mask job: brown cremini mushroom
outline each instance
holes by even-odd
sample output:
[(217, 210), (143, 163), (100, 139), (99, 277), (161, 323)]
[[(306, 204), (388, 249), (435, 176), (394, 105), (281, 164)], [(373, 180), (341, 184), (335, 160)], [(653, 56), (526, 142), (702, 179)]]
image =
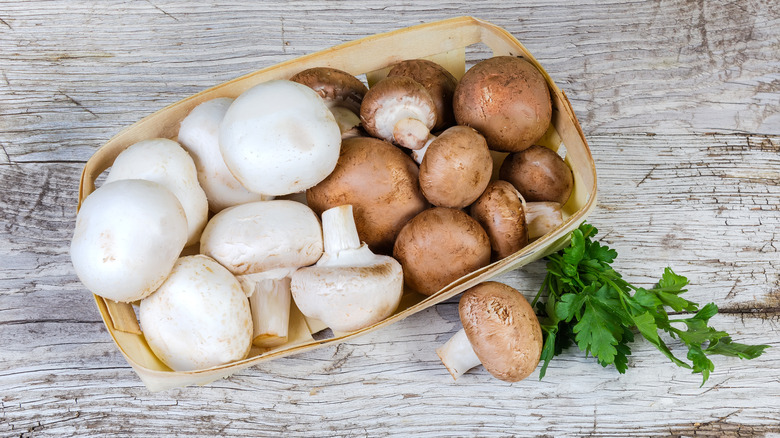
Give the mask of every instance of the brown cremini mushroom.
[(363, 127), (370, 135), (399, 145), (403, 147), (415, 150), (423, 147), (428, 139), (430, 131), (436, 123), (436, 109), (434, 101), (423, 85), (407, 77), (397, 76), (383, 79), (374, 85), (366, 94), (361, 105), (360, 116)]
[(528, 236), (530, 240), (535, 239), (544, 235), (551, 231), (563, 223), (562, 207), (560, 203), (554, 202), (529, 202), (525, 204), (526, 206), (526, 221), (528, 229)]
[(492, 174), (493, 164), (491, 155), (484, 138), (473, 129), (465, 126), (455, 126), (446, 130), (427, 146), (419, 167), (419, 178), (421, 191), (431, 204), (442, 207), (464, 208), (476, 200), (488, 185)]
[(425, 211), (416, 216), (403, 227), (396, 240), (393, 255), (403, 266), (405, 283), (411, 288), (425, 295), (431, 295), (461, 277), (490, 263), (490, 244), (488, 236), (477, 221), (458, 209), (436, 207)]
[(368, 90), (362, 82), (354, 76), (341, 70), (327, 67), (316, 67), (301, 71), (290, 78), (291, 81), (308, 86), (320, 95), (333, 114), (339, 126), (343, 138), (357, 135), (360, 122), (359, 114), (362, 100)]
[(470, 208), (470, 213), (485, 230), (489, 236), (494, 260), (501, 259), (525, 247), (528, 243), (529, 237), (524, 205), (519, 193), (509, 182), (498, 180), (491, 182), (484, 192)]
[(498, 56), (479, 62), (466, 72), (457, 86), (453, 100), (453, 109), (458, 124), (471, 126), (484, 135), (491, 149), (498, 151), (511, 152), (521, 151), (539, 140), (547, 130), (551, 121), (552, 109), (550, 93), (544, 77), (534, 65), (523, 59), (510, 56)]
[(544, 146), (535, 145), (525, 150), (511, 154), (504, 161), (499, 171), (499, 177), (513, 184), (526, 201), (532, 202), (543, 201), (557, 202), (564, 205), (571, 194), (573, 187), (573, 176), (571, 170), (557, 153)]
[(433, 129), (439, 131), (454, 125), (455, 121), (452, 106), (453, 95), (457, 84), (457, 79), (446, 69), (435, 62), (423, 59), (413, 59), (399, 62), (393, 66), (388, 73), (388, 77), (401, 76), (411, 78), (425, 87), (435, 102), (437, 122)]
[(502, 283), (489, 281), (476, 286), (466, 291), (461, 298), (459, 305), (459, 313), (463, 328), (444, 345), (436, 350), (439, 357), (455, 379), (471, 368), (481, 363), (490, 374), (499, 379), (509, 382), (515, 382), (523, 379), (531, 374), (539, 363), (543, 344), (541, 327), (532, 308), (526, 299), (516, 290)]
[(367, 137), (358, 137), (343, 140), (340, 155), (335, 169), (327, 178), (306, 192), (307, 203), (318, 214), (333, 207), (351, 203), (360, 240), (366, 242), (372, 251), (386, 255), (392, 251), (394, 241), (403, 226), (418, 213), (428, 207), (428, 203), (420, 191), (418, 183), (418, 169), (416, 164), (398, 148), (384, 141)]

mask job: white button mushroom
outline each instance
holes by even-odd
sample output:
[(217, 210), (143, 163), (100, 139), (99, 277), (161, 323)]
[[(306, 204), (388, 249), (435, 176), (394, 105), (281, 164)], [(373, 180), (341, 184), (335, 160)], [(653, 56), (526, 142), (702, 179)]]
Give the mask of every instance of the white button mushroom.
[(209, 368), (245, 358), (251, 347), (252, 323), (249, 305), (240, 284), (230, 272), (211, 258), (201, 255), (179, 258), (170, 275), (155, 293), (140, 302), (140, 323), (147, 342), (157, 357), (175, 371), (187, 371)]
[(338, 159), (341, 140), (341, 133), (333, 115), (318, 94), (308, 87), (291, 81), (276, 80), (259, 84), (242, 93), (228, 109), (220, 126), (219, 143), (225, 163), (242, 185), (253, 192), (276, 196), (300, 192), (322, 181), (334, 168)]
[(178, 135), (178, 140), (181, 144), (191, 155), (195, 164), (199, 181), (207, 197), (210, 210), (216, 213), (227, 207), (244, 203), (265, 200), (269, 197), (249, 191), (231, 174), (222, 157), (219, 146), (219, 126), (233, 100), (229, 98), (217, 98), (203, 103), (194, 108), (181, 123)]
[(380, 321), (389, 316), (398, 308), (403, 290), (403, 272), (400, 264), (392, 257), (373, 254), (365, 243), (361, 245), (353, 217), (351, 204), (328, 209), (322, 215), (325, 252), (315, 266), (298, 269), (292, 276), (291, 291), (296, 304), (304, 315), (321, 320), (333, 330), (342, 332), (358, 330)]
[(106, 182), (128, 179), (141, 179), (155, 182), (164, 186), (172, 192), (180, 202), (185, 212), (187, 220), (187, 247), (197, 242), (206, 223), (208, 214), (208, 206), (206, 196), (197, 179), (197, 172), (193, 160), (177, 142), (167, 139), (157, 138), (139, 142), (132, 145), (117, 156), (106, 179)]
[(274, 347), (287, 341), (290, 302), (289, 275), (299, 267), (314, 264), (323, 252), (322, 233), (319, 221), (313, 211), (303, 204), (287, 200), (272, 200), (244, 204), (226, 209), (214, 216), (206, 226), (201, 239), (201, 253), (214, 258), (239, 278), (248, 290), (255, 328), (253, 344), (263, 347)]
[(141, 180), (124, 180), (104, 184), (85, 199), (78, 213), (70, 251), (73, 266), (78, 277), (91, 293), (114, 301), (131, 302), (144, 298), (156, 290), (169, 274), (184, 246), (187, 238), (187, 221), (183, 208), (177, 199), (168, 189), (157, 183)]

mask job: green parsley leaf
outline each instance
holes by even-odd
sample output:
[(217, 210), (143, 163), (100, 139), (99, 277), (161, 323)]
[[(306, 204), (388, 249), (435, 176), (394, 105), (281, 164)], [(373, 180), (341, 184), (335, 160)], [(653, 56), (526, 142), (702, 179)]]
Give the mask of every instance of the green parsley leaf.
[[(629, 344), (634, 341), (634, 330), (638, 332), (676, 365), (702, 374), (704, 384), (715, 366), (708, 355), (720, 355), (751, 359), (758, 357), (770, 346), (734, 343), (727, 333), (709, 326), (709, 321), (719, 310), (713, 302), (699, 309), (699, 305), (679, 296), (687, 291), (688, 279), (667, 267), (657, 285), (650, 289), (632, 286), (611, 265), (617, 257), (616, 251), (593, 240), (599, 230), (585, 223), (571, 233), (571, 246), (547, 257), (547, 274), (533, 303), (536, 309), (545, 338), (541, 357), (542, 365), (539, 378), (544, 377), (550, 361), (575, 341), (580, 350), (593, 355), (602, 366), (614, 365), (620, 374), (626, 372), (631, 351)], [(687, 362), (675, 357), (661, 336), (662, 331), (688, 347)], [(695, 312), (693, 316), (671, 320), (665, 308), (670, 308), (678, 312)]]

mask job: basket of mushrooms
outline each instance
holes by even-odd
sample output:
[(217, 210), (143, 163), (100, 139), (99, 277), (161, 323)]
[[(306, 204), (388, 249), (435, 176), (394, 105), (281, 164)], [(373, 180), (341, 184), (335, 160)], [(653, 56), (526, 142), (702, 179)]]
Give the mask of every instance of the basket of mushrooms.
[[(469, 289), (460, 302), (464, 330), (437, 352), (454, 377), (481, 362), (497, 377), (515, 381), (534, 370), (542, 340), (535, 317), (520, 293), (486, 280), (559, 250), (595, 205), (596, 181), (594, 162), (569, 101), (530, 53), (505, 30), (472, 17), (460, 17), (375, 35), (267, 68), (208, 89), (152, 114), (120, 132), (93, 155), (83, 170), (71, 255), (76, 275), (93, 295), (106, 326), (121, 352), (151, 391), (207, 383), (263, 361), (333, 345), (393, 323)], [(485, 312), (529, 323), (506, 335), (532, 363), (506, 365), (499, 346), (479, 345), (478, 336), (502, 321), (485, 319)], [(494, 54), (466, 69), (467, 47), (484, 43)], [(96, 189), (96, 180), (105, 172), (105, 180)]]

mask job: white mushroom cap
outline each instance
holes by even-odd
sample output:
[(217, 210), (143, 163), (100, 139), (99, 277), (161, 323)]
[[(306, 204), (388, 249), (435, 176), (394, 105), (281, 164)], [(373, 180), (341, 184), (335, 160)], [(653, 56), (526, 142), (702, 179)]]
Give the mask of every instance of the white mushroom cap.
[(172, 192), (180, 202), (185, 212), (187, 220), (187, 247), (197, 242), (206, 223), (208, 214), (208, 206), (206, 196), (198, 182), (196, 169), (193, 160), (177, 142), (168, 139), (156, 138), (135, 143), (118, 155), (107, 177), (106, 182), (128, 179), (141, 179), (155, 182), (161, 184)]
[(182, 122), (178, 135), (178, 140), (181, 144), (191, 155), (197, 170), (198, 179), (207, 197), (210, 210), (216, 212), (231, 206), (249, 202), (267, 200), (268, 197), (249, 191), (233, 176), (224, 162), (219, 147), (219, 126), (233, 100), (229, 98), (217, 98), (203, 103), (194, 108)]
[(315, 263), (323, 252), (322, 233), (318, 219), (312, 210), (304, 204), (287, 200), (272, 200), (244, 204), (225, 209), (210, 220), (203, 233), (201, 240), (201, 253), (214, 258), (236, 275), (251, 274), (263, 272), (267, 273), (266, 278), (283, 278), (299, 267)]
[(147, 342), (157, 357), (175, 371), (188, 371), (216, 366), (245, 358), (251, 348), (252, 330), (252, 320), (248, 301), (235, 277), (226, 269), (210, 258), (202, 255), (179, 258), (169, 277), (154, 294), (141, 301), (140, 308), (140, 322)]
[(72, 262), (76, 273), (82, 282), (92, 293), (114, 301), (131, 302), (144, 298), (156, 290), (169, 274), (186, 241), (187, 220), (182, 206), (174, 195), (160, 184), (142, 180), (123, 180), (104, 184), (85, 199), (78, 213), (70, 251)]
[(325, 239), (325, 253), (314, 266), (301, 268), (292, 275), (291, 291), (296, 304), (304, 315), (321, 320), (333, 330), (342, 332), (358, 330), (380, 321), (392, 314), (398, 308), (403, 292), (403, 272), (400, 264), (392, 257), (374, 254), (364, 242), (361, 246), (355, 225), (351, 205), (343, 205), (327, 210), (322, 214)]
[(259, 84), (241, 94), (228, 109), (220, 127), (219, 141), (222, 154), (229, 169), (246, 188), (257, 193), (279, 196), (302, 191), (322, 181), (334, 168), (338, 159), (341, 140), (340, 129), (331, 112), (317, 93), (308, 87), (291, 81), (276, 80)]

